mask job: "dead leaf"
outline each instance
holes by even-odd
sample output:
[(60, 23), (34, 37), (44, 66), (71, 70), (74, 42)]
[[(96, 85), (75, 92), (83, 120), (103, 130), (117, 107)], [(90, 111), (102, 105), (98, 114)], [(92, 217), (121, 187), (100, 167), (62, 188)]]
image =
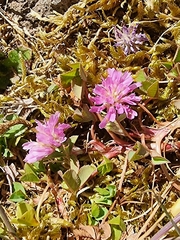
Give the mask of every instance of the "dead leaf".
[(91, 226), (85, 225), (87, 226), (80, 224), (79, 228), (81, 229), (75, 229), (73, 232), (75, 236), (78, 240), (91, 240), (89, 239), (98, 240), (106, 240), (110, 238), (111, 236), (111, 229), (110, 225), (106, 222), (104, 224), (96, 226)]
[(111, 236), (111, 228), (109, 224), (108, 223), (108, 222), (103, 223), (105, 224), (100, 225), (100, 229), (102, 233), (103, 232), (101, 235), (101, 239), (100, 237), (101, 240), (106, 240), (110, 238)]
[(0, 167), (0, 168), (6, 175), (7, 180), (9, 185), (10, 190), (10, 194), (12, 194), (12, 183), (15, 182), (15, 177), (18, 176), (19, 173), (18, 173), (14, 164), (12, 163), (11, 162), (10, 166), (6, 165), (4, 167)]
[(80, 224), (80, 226), (79, 226), (81, 230), (85, 231), (86, 232), (90, 235), (91, 238), (92, 236), (92, 239), (96, 239), (96, 234), (94, 228), (91, 226), (87, 226)]
[(73, 230), (73, 232), (75, 236), (75, 238), (79, 240), (83, 240), (87, 239), (88, 240), (92, 239), (95, 240), (95, 238), (91, 237), (91, 235), (84, 230), (80, 229), (77, 229)]

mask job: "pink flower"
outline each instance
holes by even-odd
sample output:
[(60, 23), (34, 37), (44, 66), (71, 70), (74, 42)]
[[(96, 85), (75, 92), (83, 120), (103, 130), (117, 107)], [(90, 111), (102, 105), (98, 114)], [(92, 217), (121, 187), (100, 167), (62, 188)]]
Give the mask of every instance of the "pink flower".
[(148, 40), (145, 35), (146, 34), (138, 33), (137, 32), (138, 25), (134, 26), (130, 26), (130, 27), (123, 26), (120, 31), (117, 27), (114, 27), (114, 31), (116, 43), (115, 46), (119, 46), (123, 49), (125, 54), (127, 55), (131, 53), (134, 53), (140, 50), (139, 47), (141, 45), (146, 41), (148, 41)]
[(42, 159), (45, 157), (46, 157), (54, 152), (54, 149), (46, 145), (42, 145), (44, 144), (40, 142), (36, 142), (32, 141), (33, 142), (28, 142), (23, 144), (23, 149), (25, 150), (29, 150), (29, 152), (24, 160), (25, 162), (29, 163), (33, 163)]
[(44, 124), (38, 121), (36, 121), (37, 125), (36, 130), (37, 130), (36, 137), (36, 142), (33, 141), (23, 144), (23, 149), (25, 150), (29, 150), (29, 152), (24, 160), (25, 162), (32, 163), (41, 160), (54, 152), (56, 148), (60, 147), (62, 143), (66, 141), (66, 137), (65, 136), (64, 131), (70, 127), (70, 125), (68, 124), (62, 124), (58, 123), (59, 118), (60, 114), (61, 113), (57, 112), (51, 116), (49, 120), (44, 122)]
[(137, 116), (137, 112), (132, 109), (131, 109), (130, 105), (134, 105), (141, 100), (141, 97), (136, 96), (135, 93), (132, 93), (135, 89), (142, 85), (140, 84), (142, 83), (133, 83), (132, 84), (133, 80), (130, 73), (126, 72), (122, 73), (121, 71), (115, 70), (114, 68), (110, 68), (106, 71), (108, 72), (108, 76), (105, 80), (104, 78), (101, 84), (96, 85), (93, 91), (93, 92), (95, 96), (90, 98), (94, 103), (95, 106), (92, 106), (90, 110), (92, 112), (100, 113), (104, 110), (106, 110), (106, 115), (102, 121), (99, 126), (100, 128), (104, 128), (109, 121), (112, 122), (116, 121), (117, 114), (121, 114), (125, 113), (127, 118), (132, 119), (136, 116)]

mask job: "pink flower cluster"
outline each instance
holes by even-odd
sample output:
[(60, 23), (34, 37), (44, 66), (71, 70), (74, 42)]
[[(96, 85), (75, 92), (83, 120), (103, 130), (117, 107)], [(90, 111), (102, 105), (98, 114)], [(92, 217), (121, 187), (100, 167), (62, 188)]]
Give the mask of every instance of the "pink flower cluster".
[(29, 150), (29, 152), (24, 160), (25, 162), (29, 163), (33, 163), (37, 161), (41, 160), (54, 152), (56, 148), (60, 147), (62, 143), (66, 141), (66, 137), (65, 136), (64, 131), (70, 127), (70, 125), (68, 124), (62, 124), (58, 123), (60, 114), (61, 113), (57, 112), (51, 116), (49, 120), (44, 122), (44, 124), (38, 121), (36, 121), (37, 125), (36, 130), (37, 131), (36, 136), (36, 141), (34, 141), (28, 142), (23, 144), (23, 149), (25, 150)]
[(94, 103), (95, 106), (92, 106), (90, 110), (92, 112), (100, 113), (105, 110), (106, 110), (106, 114), (99, 126), (101, 129), (105, 127), (108, 122), (113, 122), (116, 120), (117, 114), (121, 114), (125, 113), (127, 118), (132, 119), (136, 116), (137, 116), (137, 112), (133, 110), (130, 106), (131, 105), (136, 105), (141, 99), (141, 97), (135, 95), (135, 93), (132, 93), (135, 89), (142, 85), (140, 84), (142, 83), (133, 83), (133, 79), (131, 75), (131, 73), (127, 72), (122, 73), (121, 71), (115, 70), (114, 68), (110, 68), (107, 70), (108, 74), (107, 79), (103, 79), (102, 84), (100, 84), (96, 85), (93, 91), (94, 96), (90, 96), (90, 100)]

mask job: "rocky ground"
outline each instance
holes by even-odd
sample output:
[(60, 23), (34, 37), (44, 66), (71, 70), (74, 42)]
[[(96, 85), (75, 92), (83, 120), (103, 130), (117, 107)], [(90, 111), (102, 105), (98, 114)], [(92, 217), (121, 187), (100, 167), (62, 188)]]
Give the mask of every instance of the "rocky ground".
[(61, 0), (45, 0), (47, 1), (41, 0), (25, 0), (27, 1), (21, 0), (14, 1), (10, 0), (0, 0), (1, 12), (9, 17), (11, 17), (13, 21), (18, 22), (19, 26), (21, 27), (25, 27), (29, 30), (35, 29), (39, 23), (30, 15), (31, 10), (32, 10), (37, 13), (42, 17), (43, 17), (50, 15), (53, 11), (55, 11), (61, 14), (64, 14), (70, 6), (78, 2), (78, 0), (65, 0), (67, 1)]

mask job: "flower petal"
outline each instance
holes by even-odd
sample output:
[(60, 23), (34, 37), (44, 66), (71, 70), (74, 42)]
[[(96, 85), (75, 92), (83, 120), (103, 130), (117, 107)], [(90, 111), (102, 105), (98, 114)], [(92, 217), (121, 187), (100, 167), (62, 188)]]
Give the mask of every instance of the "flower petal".
[(51, 148), (46, 146), (47, 145), (42, 145), (41, 143), (37, 142), (28, 142), (24, 144), (23, 145), (23, 149), (25, 150), (29, 150), (29, 152), (26, 156), (24, 160), (25, 162), (30, 163), (34, 163), (34, 162), (42, 160), (45, 156), (46, 157), (52, 153), (53, 153), (54, 149)]
[(131, 109), (129, 105), (136, 105), (141, 99), (141, 97), (137, 96), (133, 92), (134, 90), (140, 86), (141, 86), (141, 83), (134, 83), (130, 72), (127, 72), (127, 71), (123, 73), (113, 68), (109, 68), (107, 71), (108, 75), (106, 79), (103, 79), (102, 84), (100, 84), (96, 85), (93, 91), (94, 96), (93, 97), (89, 96), (90, 100), (95, 104), (90, 109), (91, 112), (101, 113), (102, 111), (106, 111), (106, 114), (99, 126), (100, 128), (104, 128), (109, 121), (113, 123), (116, 119), (117, 114), (121, 114), (126, 113), (127, 118), (132, 119), (138, 114), (135, 111)]
[(62, 124), (58, 123), (60, 114), (59, 112), (54, 113), (56, 114), (51, 115), (49, 120), (48, 121), (44, 121), (43, 125), (40, 121), (36, 121), (37, 124), (36, 129), (37, 133), (36, 134), (36, 142), (32, 142), (26, 143), (23, 146), (24, 149), (28, 151), (29, 149), (29, 153), (26, 157), (24, 161), (31, 163), (34, 162), (38, 161), (47, 156), (55, 151), (54, 149), (61, 146), (62, 143), (66, 141), (66, 137), (64, 131), (70, 127), (70, 125), (68, 124)]

